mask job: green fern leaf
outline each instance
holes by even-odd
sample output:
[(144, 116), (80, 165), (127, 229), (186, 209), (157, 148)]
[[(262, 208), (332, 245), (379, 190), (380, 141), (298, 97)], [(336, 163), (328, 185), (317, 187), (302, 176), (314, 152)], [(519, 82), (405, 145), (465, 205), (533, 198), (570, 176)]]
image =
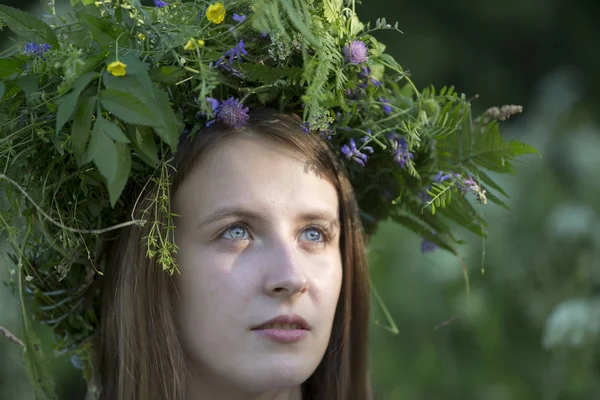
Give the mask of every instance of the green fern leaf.
[(439, 246), (441, 248), (454, 254), (455, 252), (450, 244), (439, 235), (432, 234), (433, 229), (423, 224), (423, 222), (415, 218), (408, 215), (391, 215), (392, 220), (404, 226), (413, 232), (423, 237)]

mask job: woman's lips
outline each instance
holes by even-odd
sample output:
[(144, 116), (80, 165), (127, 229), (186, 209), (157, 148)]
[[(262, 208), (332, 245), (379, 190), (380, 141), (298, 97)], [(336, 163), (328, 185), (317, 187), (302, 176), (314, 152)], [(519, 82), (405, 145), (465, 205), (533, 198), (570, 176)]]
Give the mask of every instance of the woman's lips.
[(263, 337), (277, 342), (284, 343), (292, 343), (297, 342), (305, 338), (308, 334), (308, 330), (301, 329), (269, 328), (262, 328), (260, 329), (255, 329), (252, 331)]
[(300, 316), (292, 314), (293, 315), (281, 315), (264, 322), (251, 330), (261, 336), (281, 343), (290, 343), (297, 342), (305, 338), (310, 330), (310, 326), (305, 319)]

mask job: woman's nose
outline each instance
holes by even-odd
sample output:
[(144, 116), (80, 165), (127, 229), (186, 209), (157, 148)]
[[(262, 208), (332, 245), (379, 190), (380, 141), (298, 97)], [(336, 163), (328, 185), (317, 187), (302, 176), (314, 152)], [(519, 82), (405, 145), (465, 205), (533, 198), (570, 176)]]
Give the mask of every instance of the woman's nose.
[(279, 241), (268, 250), (269, 254), (265, 254), (265, 259), (268, 264), (266, 269), (265, 284), (265, 291), (267, 295), (280, 298), (291, 297), (295, 295), (305, 293), (308, 289), (308, 280), (301, 256), (293, 243), (289, 242)]

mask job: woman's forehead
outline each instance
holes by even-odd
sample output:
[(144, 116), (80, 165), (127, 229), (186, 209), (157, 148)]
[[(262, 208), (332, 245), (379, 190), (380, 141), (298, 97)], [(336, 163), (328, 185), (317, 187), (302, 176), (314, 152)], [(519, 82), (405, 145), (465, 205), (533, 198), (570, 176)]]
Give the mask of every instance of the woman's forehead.
[(244, 207), (266, 213), (270, 211), (281, 213), (311, 212), (315, 209), (337, 215), (338, 200), (337, 191), (333, 184), (321, 173), (313, 167), (308, 167), (309, 163), (306, 157), (279, 143), (258, 137), (242, 137), (223, 141), (193, 167), (176, 196), (176, 204), (180, 210), (194, 209), (201, 213), (223, 207)]

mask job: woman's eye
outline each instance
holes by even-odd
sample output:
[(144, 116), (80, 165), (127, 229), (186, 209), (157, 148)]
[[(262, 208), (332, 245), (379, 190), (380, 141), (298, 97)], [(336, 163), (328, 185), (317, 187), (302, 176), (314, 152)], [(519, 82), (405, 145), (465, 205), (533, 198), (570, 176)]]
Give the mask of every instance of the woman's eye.
[(304, 240), (306, 240), (314, 242), (320, 242), (324, 240), (324, 236), (320, 231), (319, 229), (315, 228), (309, 228), (304, 231), (302, 235), (307, 239)]
[(223, 234), (223, 237), (227, 239), (234, 240), (245, 240), (249, 239), (249, 236), (248, 231), (244, 226), (240, 225), (233, 225), (228, 228), (227, 228)]

